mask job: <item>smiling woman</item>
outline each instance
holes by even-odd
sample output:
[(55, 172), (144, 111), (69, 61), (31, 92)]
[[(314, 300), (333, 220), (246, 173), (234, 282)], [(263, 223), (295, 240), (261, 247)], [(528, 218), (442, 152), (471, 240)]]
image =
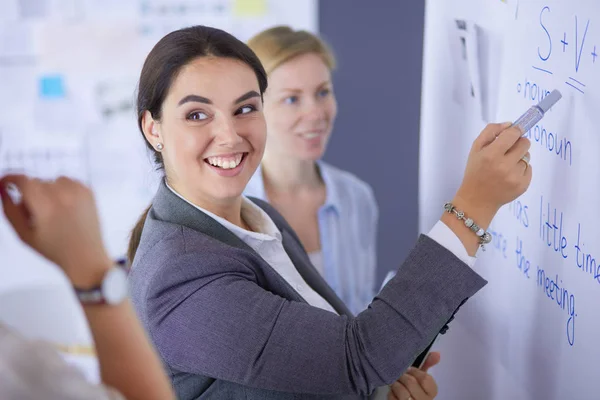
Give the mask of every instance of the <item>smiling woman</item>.
[[(223, 209), (214, 205), (241, 201), (240, 194), (262, 158), (265, 141), (265, 123), (262, 112), (261, 90), (254, 71), (246, 63), (230, 58), (213, 56), (193, 59), (181, 68), (173, 82), (164, 101), (159, 115), (153, 115), (148, 109), (141, 114), (141, 123), (146, 141), (155, 148), (161, 143), (161, 154), (169, 186), (180, 195), (206, 210), (217, 213)], [(224, 217), (237, 225), (241, 225), (240, 216), (234, 213)]]
[[(138, 125), (158, 167), (165, 170), (166, 184), (187, 198), (191, 198), (211, 209), (210, 202), (223, 197), (235, 197), (236, 189), (243, 188), (262, 157), (265, 138), (264, 119), (262, 115), (262, 94), (267, 88), (266, 74), (262, 66), (251, 51), (241, 43), (237, 46), (231, 46), (225, 32), (221, 35), (206, 36), (210, 28), (198, 28), (177, 31), (168, 35), (156, 45), (144, 64), (138, 87)], [(140, 218), (132, 232), (128, 250), (128, 259), (133, 260), (139, 244), (145, 220), (151, 207), (147, 208)], [(241, 175), (237, 183), (209, 185), (216, 192), (207, 194), (198, 183), (187, 186), (186, 183), (202, 178), (214, 181), (217, 177), (234, 178)], [(235, 96), (232, 101), (221, 93), (211, 99), (205, 95), (215, 88), (214, 76), (220, 76), (228, 90), (227, 95)], [(243, 140), (235, 134), (237, 128), (253, 140)], [(241, 225), (240, 217), (233, 216), (234, 221)], [(243, 175), (242, 171), (247, 163), (251, 164)], [(229, 78), (233, 71), (237, 80)], [(168, 118), (166, 124), (161, 124), (167, 114)], [(257, 144), (258, 154), (251, 143)], [(236, 117), (231, 122), (229, 115)], [(207, 170), (211, 170), (211, 174), (207, 176)]]
[[(397, 399), (431, 400), (437, 393), (435, 382), (425, 371), (406, 370), (452, 316), (459, 306), (486, 282), (469, 267), (468, 252), (474, 253), (480, 241), (470, 229), (445, 215), (442, 229), (454, 239), (452, 251), (431, 237), (423, 235), (397, 274), (361, 313), (355, 317), (315, 269), (297, 234), (280, 214), (266, 202), (242, 194), (259, 165), (265, 151), (267, 126), (263, 113), (262, 98), (267, 87), (267, 76), (258, 58), (248, 46), (222, 30), (197, 26), (170, 33), (158, 42), (148, 56), (141, 72), (138, 95), (138, 123), (147, 145), (165, 174), (151, 205), (132, 232), (129, 257), (132, 264), (129, 277), (133, 304), (166, 366), (179, 399), (355, 399), (368, 397), (379, 387), (391, 385)], [(508, 130), (495, 140), (503, 125), (491, 125), (482, 133), (469, 160), (465, 182), (454, 202), (485, 228), (501, 204), (514, 199), (526, 189), (530, 176), (519, 162), (527, 142), (518, 129)], [(331, 125), (320, 117), (299, 126), (299, 152), (308, 158), (318, 154)], [(479, 149), (489, 142), (490, 154), (481, 157)], [(322, 87), (323, 101), (329, 101)], [(268, 105), (278, 97), (269, 97)]]

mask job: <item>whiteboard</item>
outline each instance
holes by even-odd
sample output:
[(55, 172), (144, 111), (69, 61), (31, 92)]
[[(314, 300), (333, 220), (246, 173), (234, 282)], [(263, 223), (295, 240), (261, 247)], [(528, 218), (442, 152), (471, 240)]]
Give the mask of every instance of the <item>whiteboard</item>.
[(460, 184), (471, 143), (487, 122), (513, 121), (553, 89), (559, 89), (564, 97), (527, 135), (532, 143), (531, 150), (534, 173), (531, 187), (523, 196), (500, 210), (490, 227), (494, 239), (485, 252), (479, 252), (476, 268), (490, 283), (460, 310), (446, 335), (441, 336), (435, 347), (442, 352), (442, 362), (433, 372), (440, 386), (440, 399), (600, 399), (597, 387), (600, 348), (595, 341), (600, 335), (600, 239), (600, 135), (594, 121), (600, 106), (600, 3), (594, 0), (548, 1), (484, 0), (428, 0), (426, 10), (420, 158), (420, 230), (427, 231), (441, 215), (443, 203), (450, 199)]
[[(277, 24), (286, 24), (298, 29), (318, 31), (317, 0), (280, 1), (276, 0), (3, 0), (0, 15), (0, 175), (9, 172), (22, 172), (45, 179), (53, 179), (62, 174), (83, 181), (93, 189), (99, 210), (104, 240), (111, 256), (117, 258), (125, 255), (130, 230), (154, 194), (158, 178), (137, 127), (134, 105), (136, 84), (145, 57), (155, 43), (168, 32), (187, 26), (202, 24), (224, 29), (244, 41), (261, 30)], [(49, 333), (32, 322), (36, 317), (18, 322), (17, 313), (0, 312), (0, 320), (22, 329), (30, 336), (62, 341), (64, 345), (89, 344), (91, 340), (82, 312), (62, 272), (22, 245), (0, 214), (0, 293), (10, 293), (12, 299), (18, 298), (18, 293), (30, 293), (29, 303), (13, 301), (23, 305), (23, 312), (42, 313), (41, 309), (29, 305), (52, 301), (54, 311), (60, 307), (65, 315), (57, 319), (63, 321), (67, 337)], [(58, 298), (52, 294), (58, 291), (66, 293)], [(48, 321), (40, 313), (38, 321)]]

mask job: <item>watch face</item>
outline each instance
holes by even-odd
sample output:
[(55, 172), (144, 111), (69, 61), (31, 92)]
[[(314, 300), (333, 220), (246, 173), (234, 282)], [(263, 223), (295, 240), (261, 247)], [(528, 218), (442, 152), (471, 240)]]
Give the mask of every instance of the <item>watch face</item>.
[(107, 304), (116, 304), (122, 301), (127, 296), (127, 274), (121, 267), (115, 267), (109, 271), (103, 282), (102, 289), (102, 294)]

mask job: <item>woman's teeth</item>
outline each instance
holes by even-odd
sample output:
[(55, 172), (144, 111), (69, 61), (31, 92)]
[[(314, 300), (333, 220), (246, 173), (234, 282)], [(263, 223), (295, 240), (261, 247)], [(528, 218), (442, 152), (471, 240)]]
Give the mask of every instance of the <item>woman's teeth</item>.
[(237, 167), (240, 163), (243, 157), (243, 153), (239, 153), (232, 157), (208, 157), (207, 162), (212, 165), (219, 167), (223, 169), (232, 169)]

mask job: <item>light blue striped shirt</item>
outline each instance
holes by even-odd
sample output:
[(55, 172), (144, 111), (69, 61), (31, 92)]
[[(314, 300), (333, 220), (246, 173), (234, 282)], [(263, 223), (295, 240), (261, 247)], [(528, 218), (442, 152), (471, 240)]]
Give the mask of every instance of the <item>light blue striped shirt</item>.
[[(363, 311), (372, 300), (375, 294), (376, 258), (376, 246), (378, 215), (378, 207), (371, 187), (366, 183), (349, 172), (343, 171), (319, 160), (318, 166), (326, 188), (326, 200), (318, 211), (318, 223), (320, 235), (320, 242), (323, 259), (323, 270), (324, 278), (340, 298), (355, 315)], [(259, 166), (246, 188), (245, 195), (268, 201), (265, 191), (262, 170)]]

